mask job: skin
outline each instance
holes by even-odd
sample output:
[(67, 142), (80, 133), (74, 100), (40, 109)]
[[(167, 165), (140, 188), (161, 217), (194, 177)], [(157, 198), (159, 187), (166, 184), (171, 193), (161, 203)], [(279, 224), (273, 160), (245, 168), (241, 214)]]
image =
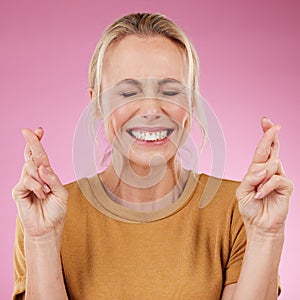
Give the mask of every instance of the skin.
[[(247, 236), (247, 245), (239, 280), (235, 287), (229, 288), (229, 296), (225, 290), (222, 299), (277, 299), (277, 278), (278, 270), (284, 239), (284, 235), (285, 223), (289, 206), (289, 200), (293, 189), (293, 185), (284, 172), (279, 157), (279, 144), (278, 133), (281, 127), (273, 124), (268, 118), (261, 119), (261, 126), (264, 134), (255, 151), (252, 162), (246, 174), (236, 192), (240, 211), (245, 225)], [(231, 294), (231, 288), (235, 291)]]
[[(278, 134), (280, 127), (274, 124), (267, 118), (263, 118), (261, 124), (263, 135), (255, 151), (251, 164), (236, 193), (240, 211), (245, 225), (247, 236), (247, 246), (238, 283), (225, 286), (221, 300), (238, 299), (277, 299), (277, 280), (278, 268), (283, 245), (285, 221), (288, 213), (289, 200), (293, 187), (291, 182), (284, 173), (279, 157), (279, 149)], [(22, 131), (26, 142), (25, 153), (25, 161), (19, 182), (13, 189), (13, 194), (24, 229), (25, 247), (27, 270), (26, 295), (21, 296), (27, 299), (45, 299), (50, 293), (53, 299), (67, 299), (62, 274), (60, 256), (60, 244), (68, 194), (57, 176), (51, 168), (50, 162), (41, 142), (44, 131), (40, 127), (33, 132), (28, 128)], [(173, 78), (186, 83), (186, 64), (182, 52), (173, 44), (160, 37), (143, 39), (136, 37), (127, 37), (109, 49), (104, 66), (102, 89), (109, 89), (119, 81), (128, 78), (143, 78), (147, 77), (166, 78)], [(149, 173), (149, 160), (155, 151), (142, 155), (143, 147), (134, 147), (127, 158), (118, 139), (126, 139), (121, 127), (134, 117), (144, 117), (149, 123), (149, 115), (167, 116), (187, 129), (189, 120), (187, 111), (175, 105), (170, 112), (164, 107), (165, 103), (153, 99), (140, 105), (129, 103), (127, 110), (123, 107), (113, 112), (106, 120), (107, 134), (111, 141), (115, 142), (117, 152), (125, 164), (133, 166), (133, 170), (142, 177)], [(171, 142), (166, 144), (162, 156), (167, 165), (164, 177), (156, 187), (145, 189), (144, 194), (154, 193), (153, 199), (143, 195), (143, 201), (150, 201), (166, 195), (174, 186), (180, 169), (175, 162), (176, 148)], [(131, 185), (120, 183), (117, 194), (128, 201), (137, 201), (142, 192)], [(113, 189), (118, 179), (115, 171), (111, 167), (102, 175), (102, 179), (109, 188)], [(152, 168), (160, 170), (164, 164), (159, 161)], [(113, 65), (108, 62), (119, 58), (119, 63)], [(146, 56), (139, 57), (139, 52)], [(178, 128), (178, 138), (181, 132)], [(147, 47), (140, 47), (146, 43)]]
[[(161, 101), (151, 96), (145, 100), (129, 101), (130, 97), (119, 100), (125, 103), (117, 108), (108, 106), (112, 101), (102, 104), (105, 113), (105, 121), (106, 135), (114, 147), (113, 158), (120, 170), (116, 173), (116, 167), (110, 166), (101, 176), (102, 180), (115, 195), (130, 202), (147, 202), (160, 199), (173, 190), (178, 181), (181, 170), (180, 165), (176, 164), (175, 159), (179, 146), (182, 142), (185, 130), (189, 128), (190, 114), (186, 107), (174, 104), (174, 97), (169, 97), (169, 101)], [(104, 58), (101, 90), (106, 91), (114, 87), (124, 80), (134, 78), (144, 84), (144, 78), (155, 78), (159, 80), (170, 79), (178, 81), (184, 85), (187, 81), (187, 69), (184, 54), (174, 43), (167, 39), (161, 37), (145, 38), (139, 38), (135, 36), (130, 36), (110, 46)], [(157, 146), (141, 145), (136, 143), (126, 130), (136, 126), (144, 128), (161, 127), (174, 129), (166, 144)], [(152, 83), (145, 82), (143, 90), (150, 90), (150, 94), (155, 94), (156, 90)], [(135, 86), (127, 84), (122, 86), (121, 91), (137, 91)], [(159, 87), (164, 90), (172, 90), (174, 86), (173, 82)], [(122, 181), (119, 180), (118, 174), (122, 174)], [(139, 187), (149, 187), (145, 190)], [(159, 174), (164, 174), (163, 178)]]
[(52, 169), (47, 155), (40, 141), (44, 133), (43, 128), (37, 128), (34, 132), (29, 129), (23, 129), (22, 132), (26, 142), (26, 146), (24, 152), (25, 161), (20, 180), (14, 188), (12, 194), (17, 206), (19, 214), (24, 230), (24, 246), (26, 258), (26, 292), (19, 296), (22, 299), (46, 299), (51, 294), (52, 299), (67, 299), (61, 267), (60, 250), (61, 235), (66, 211), (66, 206), (68, 194), (57, 176)]

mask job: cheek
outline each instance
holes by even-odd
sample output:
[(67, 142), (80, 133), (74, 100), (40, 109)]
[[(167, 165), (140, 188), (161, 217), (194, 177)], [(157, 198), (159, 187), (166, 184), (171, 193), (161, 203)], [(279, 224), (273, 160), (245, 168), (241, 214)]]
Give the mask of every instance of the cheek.
[(117, 111), (113, 113), (108, 117), (106, 118), (105, 123), (105, 133), (108, 140), (112, 145), (113, 141), (114, 140), (122, 125), (122, 114), (119, 114)]
[(134, 109), (129, 105), (125, 105), (121, 107), (116, 109), (106, 118), (104, 122), (105, 122), (104, 127), (105, 125), (105, 133), (107, 138), (111, 144), (113, 144), (112, 143), (116, 136), (120, 131), (122, 127), (131, 117)]
[(171, 106), (168, 110), (170, 117), (179, 125), (187, 129), (188, 129), (190, 121), (190, 116), (191, 116), (190, 112), (186, 109), (182, 107), (173, 105), (171, 109)]

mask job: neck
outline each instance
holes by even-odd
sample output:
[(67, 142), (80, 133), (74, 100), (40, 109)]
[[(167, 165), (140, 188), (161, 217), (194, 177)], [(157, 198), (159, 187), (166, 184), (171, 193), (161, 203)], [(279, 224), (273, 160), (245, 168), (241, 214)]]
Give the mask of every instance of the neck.
[(183, 171), (180, 164), (175, 162), (175, 158), (166, 163), (145, 167), (136, 165), (127, 160), (123, 160), (117, 164), (112, 162), (109, 167), (100, 175), (103, 183), (105, 184), (106, 188), (118, 198), (122, 199), (128, 202), (139, 203), (145, 203), (154, 201), (169, 197), (176, 200), (179, 196), (189, 173)]

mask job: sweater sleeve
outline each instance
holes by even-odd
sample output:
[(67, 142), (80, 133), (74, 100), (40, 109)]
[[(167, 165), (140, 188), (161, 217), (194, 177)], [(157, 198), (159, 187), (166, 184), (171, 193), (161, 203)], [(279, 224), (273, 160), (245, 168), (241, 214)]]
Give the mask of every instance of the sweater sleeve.
[(14, 252), (14, 288), (12, 298), (14, 300), (19, 299), (16, 297), (24, 292), (25, 292), (26, 280), (26, 264), (24, 250), (24, 233), (22, 225), (19, 217), (18, 215), (16, 222), (16, 231), (15, 235)]
[(225, 270), (225, 280), (224, 284), (225, 286), (229, 284), (236, 283), (238, 280), (241, 269), (247, 241), (246, 234), (243, 221), (238, 209), (237, 201), (235, 201), (234, 207), (231, 215), (229, 236), (230, 250), (228, 259), (227, 264)]
[[(224, 286), (229, 285), (227, 284), (237, 283), (241, 269), (247, 242), (247, 239), (243, 221), (241, 216), (239, 212), (237, 202), (236, 203), (232, 215), (231, 221), (230, 236), (230, 246), (231, 248), (228, 262), (225, 271), (225, 279)], [(280, 295), (282, 289), (280, 280), (280, 276), (278, 274), (278, 295)]]

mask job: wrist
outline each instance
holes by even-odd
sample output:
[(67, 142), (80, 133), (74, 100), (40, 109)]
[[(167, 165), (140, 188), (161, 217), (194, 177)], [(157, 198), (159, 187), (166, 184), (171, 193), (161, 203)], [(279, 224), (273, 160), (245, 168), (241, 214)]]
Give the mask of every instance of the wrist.
[(285, 228), (285, 224), (283, 223), (277, 224), (276, 226), (273, 224), (269, 226), (264, 225), (260, 225), (254, 224), (244, 219), (243, 221), (244, 223), (247, 234), (251, 234), (267, 238), (273, 238), (271, 239), (278, 238), (284, 236)]
[(284, 242), (285, 235), (284, 234), (284, 227), (279, 230), (273, 231), (264, 230), (255, 226), (249, 226), (245, 225), (247, 238), (247, 245), (252, 247), (256, 247), (273, 250), (281, 250), (283, 246)]
[(35, 236), (27, 235), (24, 231), (24, 240), (25, 252), (32, 251), (36, 253), (48, 252), (52, 252), (54, 251), (58, 252), (60, 251), (61, 239), (62, 234), (61, 233), (54, 230), (49, 232), (42, 235)]
[(24, 228), (24, 239), (26, 239), (35, 242), (47, 242), (47, 240), (51, 240), (60, 239), (60, 238), (62, 235), (63, 228), (64, 224), (62, 223), (57, 226), (52, 228), (52, 229), (45, 231), (41, 233), (32, 233), (31, 230), (26, 230), (26, 228)]

